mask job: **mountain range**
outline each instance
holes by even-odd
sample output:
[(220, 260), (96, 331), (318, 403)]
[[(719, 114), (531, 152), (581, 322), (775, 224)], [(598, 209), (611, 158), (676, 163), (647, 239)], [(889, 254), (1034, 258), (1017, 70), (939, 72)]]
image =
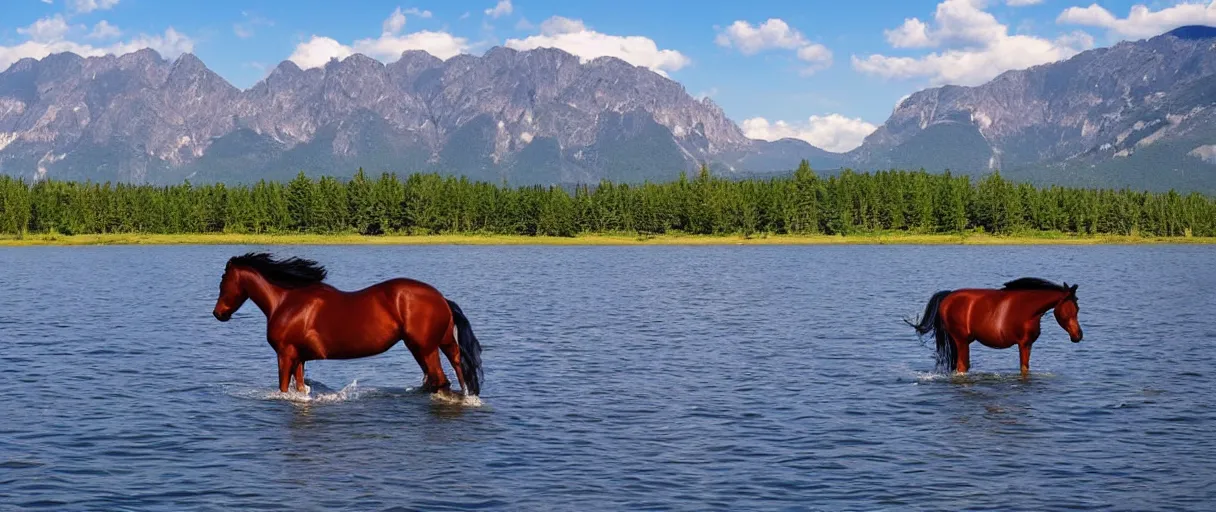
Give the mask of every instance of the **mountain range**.
[(0, 172), (23, 177), (146, 183), (282, 180), (301, 172), (349, 176), (355, 170), (410, 172), (431, 171), (511, 184), (667, 180), (707, 162), (717, 175), (740, 176), (788, 171), (806, 158), (816, 170), (922, 168), (982, 176), (996, 168), (1009, 177), (1043, 183), (1216, 191), (1216, 28), (1185, 27), (1154, 38), (1087, 51), (1063, 61), (1005, 73), (978, 87), (945, 86), (917, 92), (900, 102), (889, 119), (856, 150), (833, 154), (796, 139), (753, 141), (709, 99), (695, 99), (676, 81), (612, 57), (584, 60), (556, 48), (521, 51), (497, 47), (480, 56), (462, 54), (443, 61), (425, 52), (409, 51), (389, 65), (359, 54), (307, 71), (286, 60), (250, 89), (238, 90), (189, 53), (169, 62), (149, 48), (125, 55), (84, 58), (68, 52), (19, 61), (0, 74)]

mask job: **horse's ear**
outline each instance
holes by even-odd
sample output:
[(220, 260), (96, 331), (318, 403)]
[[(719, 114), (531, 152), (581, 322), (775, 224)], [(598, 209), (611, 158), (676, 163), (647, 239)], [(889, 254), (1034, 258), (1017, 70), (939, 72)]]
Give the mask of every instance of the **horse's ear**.
[(1074, 284), (1070, 289), (1070, 294), (1071, 292), (1074, 296), (1078, 288), (1078, 285)]

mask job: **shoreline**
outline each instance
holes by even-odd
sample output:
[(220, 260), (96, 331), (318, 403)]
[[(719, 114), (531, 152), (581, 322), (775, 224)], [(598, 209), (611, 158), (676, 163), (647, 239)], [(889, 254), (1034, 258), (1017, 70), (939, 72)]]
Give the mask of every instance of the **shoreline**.
[(211, 234), (103, 234), (81, 235), (32, 234), (19, 237), (12, 235), (0, 235), (0, 247), (43, 246), (132, 245), (533, 245), (542, 246), (684, 245), (711, 246), (738, 245), (1148, 245), (1216, 245), (1216, 237), (1153, 237), (1102, 235), (1083, 236), (1049, 233), (1002, 236), (972, 233), (958, 235), (885, 233), (842, 236), (832, 235), (759, 235), (754, 237), (670, 234), (647, 237), (627, 234), (588, 234), (571, 237), (459, 234), (429, 235), (394, 235), (368, 236), (353, 234), (248, 234), (215, 233)]

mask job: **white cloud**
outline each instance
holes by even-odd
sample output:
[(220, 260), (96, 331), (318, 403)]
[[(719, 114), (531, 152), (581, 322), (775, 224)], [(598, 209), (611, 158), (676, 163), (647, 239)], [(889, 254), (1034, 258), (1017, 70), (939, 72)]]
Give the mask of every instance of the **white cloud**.
[(405, 15), (401, 11), (400, 7), (397, 7), (393, 13), (383, 22), (382, 27), (383, 33), (392, 34), (399, 33), (404, 28), (406, 21)]
[(117, 43), (106, 48), (105, 53), (120, 55), (137, 51), (146, 48), (150, 48), (156, 51), (163, 57), (173, 59), (185, 53), (193, 52), (193, 40), (170, 27), (161, 35), (141, 35), (129, 41)]
[(53, 3), (53, 0), (41, 0), (42, 3), (48, 4), (48, 5)]
[(562, 34), (586, 31), (587, 29), (582, 20), (572, 19), (559, 16), (554, 16), (541, 23), (541, 34), (546, 35), (553, 36)]
[(803, 69), (803, 74), (812, 74), (820, 70), (830, 67), (833, 61), (833, 56), (832, 52), (822, 45), (813, 43), (798, 49), (796, 54), (799, 59), (810, 64)]
[(443, 60), (450, 58), (466, 51), (469, 46), (467, 39), (454, 36), (446, 32), (421, 31), (403, 35), (383, 34), (379, 38), (356, 40), (353, 47), (356, 52), (365, 54), (386, 62), (396, 61), (406, 50), (423, 50)]
[(1152, 37), (1185, 25), (1216, 25), (1216, 1), (1207, 4), (1192, 1), (1179, 3), (1154, 11), (1142, 4), (1133, 5), (1126, 18), (1118, 18), (1108, 10), (1095, 3), (1087, 7), (1071, 7), (1063, 11), (1057, 19), (1057, 23), (1097, 27), (1104, 28), (1121, 37), (1136, 38)]
[(511, 0), (499, 0), (495, 6), (484, 11), (485, 15), (495, 18), (511, 14), (513, 11), (513, 6)]
[(802, 140), (822, 149), (835, 152), (845, 152), (860, 146), (865, 137), (878, 128), (874, 125), (857, 118), (849, 118), (836, 113), (823, 116), (812, 116), (804, 123), (788, 123), (780, 120), (771, 122), (761, 116), (744, 120), (741, 126), (746, 136), (750, 138), (770, 141), (785, 138), (793, 138)]
[(1044, 0), (1007, 0), (1006, 4), (1010, 6), (1017, 7), (1028, 6), (1041, 4)]
[(518, 50), (528, 50), (545, 47), (559, 48), (586, 60), (607, 56), (618, 58), (636, 66), (646, 67), (666, 77), (666, 72), (679, 70), (691, 62), (686, 56), (676, 50), (660, 49), (653, 40), (642, 36), (619, 36), (603, 34), (590, 29), (580, 20), (554, 16), (542, 23), (540, 34), (521, 39), (508, 39), (503, 46)]
[(948, 45), (984, 44), (1009, 34), (1006, 26), (998, 22), (994, 16), (983, 10), (984, 0), (945, 0), (937, 5), (934, 16), (934, 28), (917, 18), (909, 18), (897, 29), (884, 31), (889, 43), (898, 48), (905, 47), (927, 47)]
[(288, 59), (301, 68), (306, 69), (322, 67), (332, 59), (341, 60), (353, 54), (353, 50), (349, 47), (340, 43), (332, 38), (314, 35), (309, 40), (298, 45)]
[(107, 10), (112, 8), (119, 3), (119, 0), (68, 0), (69, 6), (72, 11), (79, 13), (87, 13), (99, 10)]
[(432, 18), (433, 14), (430, 10), (422, 10), (415, 8), (408, 8), (403, 12), (408, 15), (415, 16), (426, 19)]
[(89, 34), (88, 37), (92, 39), (111, 39), (116, 38), (122, 35), (122, 31), (115, 26), (109, 23), (105, 20), (102, 20), (97, 23)]
[[(23, 58), (41, 59), (53, 53), (70, 52), (86, 57), (108, 55), (122, 55), (146, 48), (152, 48), (166, 58), (173, 58), (193, 50), (193, 40), (169, 26), (162, 35), (141, 34), (129, 40), (116, 42), (105, 46), (97, 46), (72, 40), (67, 37), (72, 34), (88, 36), (87, 27), (80, 25), (69, 25), (58, 14), (55, 17), (41, 19), (27, 27), (18, 29), (18, 33), (27, 36), (28, 40), (13, 46), (0, 46), (0, 71), (7, 69), (11, 64)], [(114, 34), (117, 29), (107, 23), (99, 23), (93, 28), (93, 33)]]
[(808, 43), (801, 33), (791, 28), (784, 20), (772, 18), (759, 25), (754, 26), (744, 20), (737, 20), (724, 30), (720, 31), (714, 42), (723, 47), (735, 47), (745, 55), (753, 55), (763, 50), (776, 48), (793, 50)]
[(916, 18), (906, 19), (901, 26), (895, 29), (884, 31), (887, 40), (893, 47), (900, 48), (910, 48), (929, 47), (935, 45), (928, 33), (928, 25)]
[(1082, 32), (1067, 34), (1053, 40), (1026, 35), (1010, 35), (1009, 28), (983, 9), (984, 0), (944, 0), (937, 6), (932, 26), (916, 18), (907, 19), (898, 29), (886, 31), (886, 39), (895, 48), (945, 47), (941, 51), (918, 57), (895, 57), (876, 54), (864, 57), (852, 56), (852, 65), (857, 71), (887, 78), (926, 78), (933, 84), (979, 85), (1008, 70), (1024, 68), (1065, 59), (1093, 46), (1093, 38)]
[(762, 51), (773, 49), (794, 50), (798, 59), (810, 64), (803, 69), (804, 74), (810, 74), (831, 66), (833, 59), (833, 53), (823, 45), (811, 42), (800, 32), (792, 28), (783, 20), (776, 18), (771, 18), (758, 25), (753, 25), (746, 21), (738, 20), (719, 32), (715, 39), (715, 43), (722, 47), (737, 48), (743, 55), (754, 55)]
[(288, 59), (304, 69), (322, 67), (332, 59), (342, 60), (355, 53), (361, 53), (385, 62), (396, 61), (406, 50), (422, 50), (444, 60), (464, 52), (469, 48), (468, 40), (445, 32), (423, 31), (401, 34), (406, 22), (405, 14), (411, 11), (398, 8), (382, 23), (382, 32), (378, 38), (367, 38), (354, 41), (352, 45), (345, 45), (334, 39), (328, 37), (313, 35), (309, 40), (299, 44)]
[(18, 33), (26, 36), (31, 40), (35, 42), (48, 42), (63, 39), (71, 28), (62, 15), (56, 14), (55, 16), (39, 19), (29, 26), (16, 29)]

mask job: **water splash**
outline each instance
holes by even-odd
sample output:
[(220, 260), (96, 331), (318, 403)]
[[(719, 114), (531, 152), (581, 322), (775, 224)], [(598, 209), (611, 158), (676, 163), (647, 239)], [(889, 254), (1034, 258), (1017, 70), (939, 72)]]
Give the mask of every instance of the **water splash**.
[[(944, 382), (957, 383), (990, 383), (1013, 382), (1022, 381), (1025, 377), (1020, 372), (1014, 373), (981, 372), (971, 371), (965, 374), (918, 371), (913, 371), (916, 383)], [(1055, 374), (1048, 372), (1039, 372), (1031, 371), (1027, 377), (1034, 379), (1053, 378)]]
[(316, 394), (312, 393), (313, 387), (306, 384), (304, 392), (296, 391), (293, 386), (286, 393), (275, 390), (256, 389), (239, 391), (230, 394), (238, 397), (259, 400), (281, 400), (301, 404), (322, 404), (337, 403), (356, 400), (366, 391), (358, 386), (358, 380), (354, 379), (351, 383), (336, 391), (329, 390), (322, 385)]
[(472, 396), (448, 392), (439, 392), (431, 394), (431, 400), (434, 402), (449, 405), (458, 405), (468, 407), (482, 407), (484, 403), (478, 396)]
[[(286, 393), (273, 389), (242, 389), (228, 392), (232, 396), (255, 400), (272, 400), (285, 401), (300, 405), (334, 404), (353, 401), (378, 396), (406, 396), (419, 392), (419, 388), (387, 389), (359, 386), (357, 378), (339, 390), (333, 390), (318, 382), (312, 381), (312, 386), (307, 385), (304, 392), (295, 391), (293, 384)], [(467, 396), (457, 393), (448, 391), (432, 393), (428, 396), (432, 402), (444, 405), (468, 407), (481, 407), (485, 404), (478, 396)]]

